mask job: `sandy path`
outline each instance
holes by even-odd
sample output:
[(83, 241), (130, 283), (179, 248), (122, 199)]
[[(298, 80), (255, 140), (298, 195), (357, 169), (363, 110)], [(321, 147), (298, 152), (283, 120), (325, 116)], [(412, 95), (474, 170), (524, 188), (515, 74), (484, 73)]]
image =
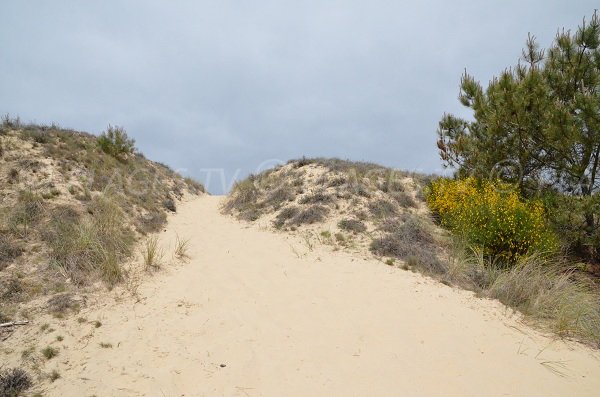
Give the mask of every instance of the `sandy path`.
[[(546, 338), (510, 318), (498, 303), (474, 298), (470, 293), (453, 289), (408, 272), (321, 247), (309, 251), (301, 240), (243, 225), (218, 213), (219, 197), (203, 197), (180, 206), (162, 237), (167, 242), (176, 234), (191, 238), (190, 262), (165, 268), (141, 287), (142, 302), (126, 300), (86, 312), (87, 318), (100, 318), (103, 326), (94, 330), (92, 337), (63, 345), (58, 365), (63, 377), (52, 384), (46, 394), (54, 396), (398, 396), (595, 396), (600, 392), (600, 362), (589, 349)], [(113, 348), (101, 349), (99, 342), (112, 342)]]

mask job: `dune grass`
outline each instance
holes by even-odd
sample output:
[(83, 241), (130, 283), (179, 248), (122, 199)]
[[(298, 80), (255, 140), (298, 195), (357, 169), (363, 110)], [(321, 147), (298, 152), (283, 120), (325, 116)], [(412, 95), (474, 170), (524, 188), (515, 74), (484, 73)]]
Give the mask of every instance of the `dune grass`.
[(498, 273), (486, 292), (487, 296), (497, 299), (508, 306), (516, 309), (535, 321), (561, 336), (571, 336), (600, 345), (600, 296), (598, 292), (598, 288), (589, 277), (579, 272), (575, 267), (560, 259), (549, 259), (539, 255), (533, 255), (521, 259), (514, 267)]
[(180, 260), (184, 260), (189, 259), (189, 244), (190, 240), (188, 239), (183, 239), (178, 236), (176, 236), (175, 247), (175, 249), (174, 256)]
[(164, 254), (163, 250), (159, 245), (159, 241), (158, 236), (151, 236), (147, 238), (142, 248), (142, 256), (144, 265), (147, 270), (152, 269), (157, 269), (161, 267)]
[(59, 207), (52, 214), (48, 229), (45, 234), (45, 240), (52, 249), (51, 256), (59, 268), (75, 282), (81, 284), (85, 283), (91, 275), (97, 275), (109, 285), (113, 285), (121, 280), (123, 276), (121, 263), (131, 255), (135, 237), (132, 230), (121, 223), (124, 215), (114, 196), (98, 196), (88, 204), (88, 214), (82, 215), (69, 208)]

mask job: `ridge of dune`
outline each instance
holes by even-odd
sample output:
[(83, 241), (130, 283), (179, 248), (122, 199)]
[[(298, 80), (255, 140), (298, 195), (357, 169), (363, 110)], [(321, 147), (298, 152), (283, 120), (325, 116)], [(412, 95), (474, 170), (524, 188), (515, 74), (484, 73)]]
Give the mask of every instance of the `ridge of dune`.
[[(137, 301), (116, 291), (109, 297), (98, 296), (98, 303), (82, 310), (81, 316), (102, 321), (99, 329), (71, 318), (51, 325), (66, 337), (58, 345), (61, 354), (49, 364), (59, 370), (63, 377), (45, 386), (44, 396), (94, 395), (101, 396), (333, 396), (349, 395), (398, 396), (595, 396), (600, 388), (600, 363), (597, 352), (577, 343), (553, 339), (529, 328), (499, 302), (475, 297), (472, 293), (443, 285), (423, 276), (342, 251), (334, 252), (325, 246), (307, 246), (298, 236), (274, 233), (258, 226), (245, 224), (219, 212), (222, 197), (204, 196), (182, 203), (159, 238), (165, 246), (173, 245), (176, 235), (190, 239), (188, 263), (167, 266), (140, 284)], [(101, 348), (100, 343), (112, 344), (112, 348)], [(17, 351), (7, 359), (16, 360)], [(27, 339), (26, 332), (18, 338)]]

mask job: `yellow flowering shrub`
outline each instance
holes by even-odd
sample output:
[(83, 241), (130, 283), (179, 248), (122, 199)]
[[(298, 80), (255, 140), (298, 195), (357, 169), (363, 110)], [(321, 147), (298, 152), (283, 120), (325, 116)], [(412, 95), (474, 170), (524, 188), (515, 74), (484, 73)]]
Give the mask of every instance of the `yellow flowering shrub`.
[(523, 200), (515, 189), (502, 182), (480, 181), (472, 177), (460, 180), (438, 179), (431, 184), (426, 199), (431, 210), (438, 215), (442, 225), (464, 238), (470, 243), (480, 248), (486, 256), (506, 264), (514, 263), (519, 257), (535, 251), (550, 252), (557, 248), (557, 238), (547, 226), (544, 207), (541, 202), (534, 200)]

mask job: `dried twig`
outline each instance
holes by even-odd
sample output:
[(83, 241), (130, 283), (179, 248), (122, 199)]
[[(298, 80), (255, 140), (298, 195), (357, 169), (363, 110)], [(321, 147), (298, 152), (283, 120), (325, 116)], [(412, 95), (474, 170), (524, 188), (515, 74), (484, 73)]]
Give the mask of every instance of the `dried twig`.
[(0, 328), (9, 327), (20, 325), (25, 325), (29, 323), (29, 321), (28, 320), (24, 320), (22, 321), (17, 321), (2, 323), (0, 324)]

